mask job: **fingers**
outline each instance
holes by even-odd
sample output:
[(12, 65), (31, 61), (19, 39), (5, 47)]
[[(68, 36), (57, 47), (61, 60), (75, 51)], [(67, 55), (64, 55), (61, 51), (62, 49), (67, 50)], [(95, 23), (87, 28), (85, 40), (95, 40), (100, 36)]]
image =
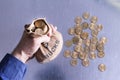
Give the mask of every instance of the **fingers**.
[(41, 37), (41, 41), (44, 42), (49, 42), (50, 41), (50, 37), (46, 36), (48, 35), (44, 35), (42, 36)]

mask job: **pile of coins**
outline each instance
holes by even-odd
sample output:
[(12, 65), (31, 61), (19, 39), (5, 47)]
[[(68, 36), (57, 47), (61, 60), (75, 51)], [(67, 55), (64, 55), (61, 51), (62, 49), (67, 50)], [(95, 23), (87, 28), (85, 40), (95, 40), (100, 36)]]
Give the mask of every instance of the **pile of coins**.
[[(97, 24), (98, 18), (99, 17), (94, 16), (90, 16), (90, 13), (86, 12), (85, 11), (82, 15), (82, 17), (78, 16), (76, 17), (74, 21), (75, 23), (74, 27), (70, 27), (68, 30), (68, 34), (72, 36), (73, 36), (72, 39), (65, 41), (65, 46), (69, 48), (69, 47), (73, 47), (73, 50), (69, 50), (69, 49), (64, 51), (64, 55), (66, 58), (70, 58), (71, 56), (72, 60), (71, 59), (70, 63), (72, 66), (76, 66), (78, 64), (78, 60), (81, 60), (81, 64), (85, 67), (89, 66), (90, 64), (90, 60), (93, 60), (97, 58), (98, 56), (98, 58), (102, 58), (105, 56), (104, 47), (105, 43), (106, 45), (107, 39), (108, 38), (104, 37), (99, 38), (98, 36), (99, 32), (103, 29), (103, 25), (101, 24)], [(98, 64), (98, 68), (101, 72), (105, 71), (106, 67), (104, 64), (100, 64), (99, 66)]]

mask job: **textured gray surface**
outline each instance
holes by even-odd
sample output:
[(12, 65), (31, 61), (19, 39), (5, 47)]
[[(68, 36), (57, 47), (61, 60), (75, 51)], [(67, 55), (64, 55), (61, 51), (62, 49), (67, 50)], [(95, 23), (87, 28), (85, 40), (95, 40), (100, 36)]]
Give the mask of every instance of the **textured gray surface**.
[[(120, 30), (119, 32), (120, 26), (120, 21), (119, 23), (120, 16), (120, 12), (109, 4), (105, 3), (109, 0), (107, 0), (103, 2), (103, 0), (0, 0), (0, 61), (4, 56), (5, 54), (12, 51), (18, 42), (21, 36), (24, 29), (24, 24), (29, 23), (35, 18), (40, 17), (46, 17), (47, 21), (57, 26), (59, 31), (63, 34), (64, 41), (70, 38), (67, 33), (67, 29), (72, 26), (74, 25), (74, 24), (73, 20), (75, 16), (81, 16), (84, 11), (87, 11), (91, 13), (91, 15), (97, 15), (99, 19), (98, 23), (103, 23), (104, 27), (103, 31), (100, 33), (99, 37), (104, 35), (109, 39), (108, 42), (105, 47), (105, 51), (106, 55), (105, 58), (101, 59), (97, 59), (91, 62), (90, 66), (86, 68), (81, 65), (79, 60), (79, 62), (78, 66), (74, 67), (70, 66), (69, 61), (71, 60), (69, 59), (65, 59), (63, 56), (63, 51), (68, 48), (64, 46), (61, 53), (60, 54), (56, 59), (49, 63), (45, 64), (41, 64), (37, 63), (35, 59), (28, 62), (28, 68), (24, 80), (120, 80), (120, 75), (119, 77), (120, 70), (120, 66), (119, 62), (120, 58), (120, 44), (119, 46), (120, 38)], [(105, 63), (107, 67), (107, 71), (103, 72), (98, 71), (97, 66), (101, 63)]]

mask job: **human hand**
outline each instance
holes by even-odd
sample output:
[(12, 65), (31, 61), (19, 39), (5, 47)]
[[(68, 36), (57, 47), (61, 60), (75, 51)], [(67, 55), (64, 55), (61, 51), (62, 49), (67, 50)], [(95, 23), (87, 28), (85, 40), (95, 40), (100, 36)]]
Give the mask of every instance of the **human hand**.
[(26, 31), (24, 31), (21, 39), (17, 46), (12, 53), (12, 55), (16, 57), (16, 58), (20, 60), (24, 63), (35, 54), (38, 49), (39, 49), (42, 42), (49, 42), (50, 38), (51, 35), (55, 32), (57, 28), (55, 27), (52, 26), (54, 25), (50, 25), (50, 29), (48, 33), (45, 35), (44, 35), (37, 37), (33, 37), (29, 34), (26, 33)]

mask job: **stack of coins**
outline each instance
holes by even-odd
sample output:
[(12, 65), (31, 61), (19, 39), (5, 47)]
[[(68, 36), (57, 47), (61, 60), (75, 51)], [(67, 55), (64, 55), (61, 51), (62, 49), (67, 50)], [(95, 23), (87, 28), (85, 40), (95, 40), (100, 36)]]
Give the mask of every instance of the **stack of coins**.
[[(75, 17), (74, 21), (75, 23), (74, 27), (69, 28), (68, 30), (68, 34), (72, 36), (73, 36), (70, 40), (66, 40), (65, 44), (67, 48), (72, 47), (73, 47), (73, 50), (65, 50), (64, 55), (64, 57), (69, 58), (71, 57), (72, 59), (70, 62), (70, 63), (72, 66), (76, 66), (78, 64), (78, 60), (81, 60), (81, 64), (85, 67), (88, 67), (90, 64), (90, 60), (95, 60), (98, 56), (98, 58), (102, 58), (105, 56), (104, 47), (105, 43), (106, 45), (107, 39), (108, 38), (104, 37), (99, 38), (98, 36), (100, 31), (102, 31), (103, 27), (103, 25), (101, 24), (97, 24), (98, 18), (97, 16), (90, 16), (90, 13), (86, 12), (85, 11), (82, 15), (82, 17), (79, 16)], [(106, 68), (105, 64), (100, 64), (99, 66), (98, 64), (98, 69), (102, 72), (106, 70)]]

